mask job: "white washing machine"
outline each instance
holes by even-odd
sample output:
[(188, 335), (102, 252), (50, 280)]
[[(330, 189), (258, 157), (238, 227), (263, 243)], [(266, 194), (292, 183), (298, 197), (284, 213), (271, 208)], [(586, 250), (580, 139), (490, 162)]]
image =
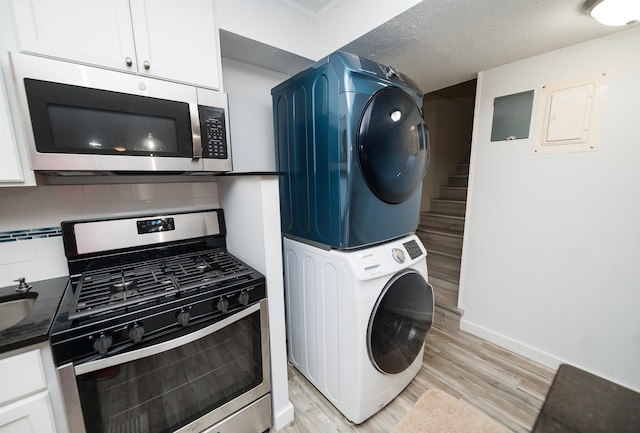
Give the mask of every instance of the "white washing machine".
[(416, 235), (410, 235), (381, 245), (353, 251), (327, 250), (286, 238), (284, 242), (286, 313), (289, 360), (352, 423), (361, 423), (393, 400), (413, 379), (421, 368), (424, 346), (424, 340), (433, 320), (434, 302), (433, 290), (427, 281), (426, 250)]

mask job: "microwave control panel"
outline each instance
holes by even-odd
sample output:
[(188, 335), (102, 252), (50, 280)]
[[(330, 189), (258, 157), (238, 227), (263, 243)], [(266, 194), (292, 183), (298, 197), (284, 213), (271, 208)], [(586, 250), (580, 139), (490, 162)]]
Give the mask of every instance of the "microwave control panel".
[(200, 126), (201, 130), (202, 150), (202, 158), (224, 159), (228, 159), (227, 148), (227, 142), (225, 120), (225, 113), (224, 109), (204, 106), (199, 106)]

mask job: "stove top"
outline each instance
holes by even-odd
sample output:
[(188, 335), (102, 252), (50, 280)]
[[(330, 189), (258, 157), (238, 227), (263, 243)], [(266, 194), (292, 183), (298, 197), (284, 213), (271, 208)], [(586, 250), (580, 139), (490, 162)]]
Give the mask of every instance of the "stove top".
[(264, 299), (266, 295), (264, 276), (226, 250), (225, 229), (222, 209), (147, 216), (64, 222), (62, 226), (63, 236), (71, 277), (52, 327), (50, 337), (54, 359), (58, 365), (68, 362), (82, 362), (157, 343), (209, 325)]
[(83, 272), (78, 279), (68, 317), (70, 320), (74, 320), (123, 310), (130, 306), (139, 305), (164, 298), (175, 298), (181, 294), (200, 289), (213, 287), (249, 274), (254, 271), (220, 247), (211, 250), (182, 254), (165, 258), (132, 263), (127, 265), (117, 266)]

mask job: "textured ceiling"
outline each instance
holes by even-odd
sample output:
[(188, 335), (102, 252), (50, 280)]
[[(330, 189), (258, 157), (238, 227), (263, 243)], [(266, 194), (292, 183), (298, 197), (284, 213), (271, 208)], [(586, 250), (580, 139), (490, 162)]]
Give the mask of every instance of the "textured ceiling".
[[(631, 27), (607, 27), (598, 23), (582, 11), (583, 0), (426, 0), (341, 48), (383, 64), (394, 66), (417, 82), (423, 92), (434, 91), (475, 78), (478, 72), (626, 29)], [(321, 8), (321, 0), (313, 0), (314, 9)], [(311, 0), (296, 0), (304, 7)], [(366, 10), (367, 1), (362, 0), (364, 14)], [(326, 0), (327, 5), (336, 1)]]

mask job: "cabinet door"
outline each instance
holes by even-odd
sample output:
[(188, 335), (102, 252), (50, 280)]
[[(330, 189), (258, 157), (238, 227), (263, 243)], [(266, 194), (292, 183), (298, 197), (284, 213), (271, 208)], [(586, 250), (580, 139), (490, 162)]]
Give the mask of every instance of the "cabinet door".
[(47, 392), (45, 391), (10, 404), (0, 406), (0, 433), (56, 433), (56, 430), (50, 403)]
[[(116, 69), (136, 72), (137, 68), (128, 0), (13, 0), (13, 7), (21, 51)], [(127, 66), (127, 58), (131, 60), (131, 65)]]
[(3, 155), (0, 159), (0, 184), (6, 182), (21, 182), (24, 180), (21, 169), (21, 165), (18, 152), (17, 151), (15, 137), (11, 120), (7, 97), (5, 92), (4, 83), (2, 76), (2, 72), (0, 69), (0, 155)]
[(138, 70), (140, 74), (192, 84), (215, 89), (220, 89), (220, 65), (219, 46), (212, 0), (131, 0), (131, 11), (138, 61)]

